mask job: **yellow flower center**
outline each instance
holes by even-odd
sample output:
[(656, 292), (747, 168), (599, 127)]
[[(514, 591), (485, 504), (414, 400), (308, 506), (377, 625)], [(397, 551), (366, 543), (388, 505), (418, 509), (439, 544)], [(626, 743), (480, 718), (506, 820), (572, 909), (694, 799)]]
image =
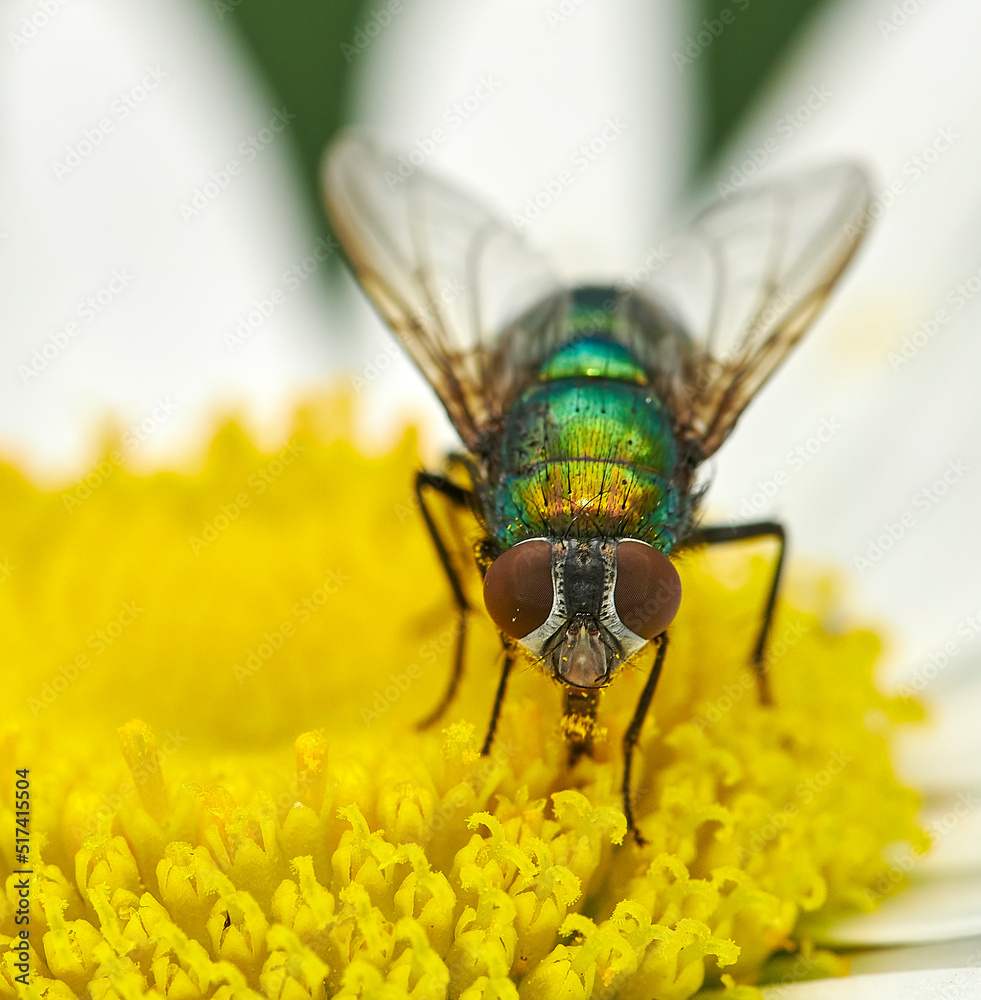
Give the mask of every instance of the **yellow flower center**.
[[(516, 669), (491, 755), (479, 755), (501, 663), (500, 642), (481, 612), (468, 642), (464, 682), (444, 722), (422, 733), (413, 725), (434, 707), (445, 686), (457, 632), (449, 593), (409, 489), (419, 459), (411, 432), (389, 455), (367, 459), (352, 446), (343, 401), (304, 409), (289, 444), (274, 456), (260, 453), (234, 425), (220, 432), (201, 471), (141, 478), (114, 464), (59, 492), (40, 492), (9, 468), (0, 468), (0, 670), (1, 827), (14, 827), (14, 768), (31, 769), (30, 995), (217, 997), (523, 998), (684, 998), (723, 976), (734, 997), (747, 995), (769, 955), (807, 945), (810, 921), (877, 902), (886, 845), (902, 839), (923, 843), (913, 823), (916, 797), (898, 784), (888, 762), (888, 738), (913, 710), (878, 693), (871, 679), (880, 641), (867, 630), (833, 634), (826, 629), (835, 588), (819, 580), (777, 609), (770, 654), (774, 706), (760, 707), (748, 661), (770, 565), (761, 548), (694, 554), (680, 562), (685, 594), (661, 680), (635, 762), (635, 809), (647, 846), (626, 839), (620, 796), (621, 740), (651, 661), (643, 652), (604, 695), (592, 737), (596, 753), (570, 766), (563, 739), (562, 692), (529, 662)], [(17, 865), (6, 834), (0, 854), (5, 891), (0, 919), (0, 996), (26, 995), (17, 977)], [(476, 528), (458, 517), (453, 527), (472, 594), (480, 594), (470, 549)]]

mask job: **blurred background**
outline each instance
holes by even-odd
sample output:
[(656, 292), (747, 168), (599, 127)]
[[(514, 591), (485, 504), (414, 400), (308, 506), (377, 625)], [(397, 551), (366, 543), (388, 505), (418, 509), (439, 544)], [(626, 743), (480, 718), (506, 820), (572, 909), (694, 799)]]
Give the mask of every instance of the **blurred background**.
[(424, 423), (431, 458), (454, 437), (426, 385), (399, 353), (332, 254), (318, 190), (322, 149), (343, 122), (367, 122), (511, 215), (587, 147), (586, 164), (528, 232), (570, 276), (622, 278), (643, 267), (662, 239), (705, 200), (774, 173), (846, 156), (863, 162), (875, 177), (877, 224), (818, 325), (749, 411), (717, 460), (709, 510), (727, 520), (782, 517), (789, 525), (794, 557), (835, 568), (851, 581), (857, 611), (891, 625), (896, 677), (954, 641), (963, 664), (977, 659), (970, 620), (979, 615), (981, 352), (976, 328), (981, 314), (981, 63), (976, 56), (981, 10), (969, 0), (396, 0), (140, 0), (5, 0), (0, 68), (0, 456), (52, 491), (72, 485), (98, 460), (108, 427), (122, 434), (126, 464), (139, 470), (197, 467), (219, 418), (238, 413), (266, 449), (282, 446), (296, 401), (336, 384), (353, 386), (364, 447), (385, 447), (410, 418)]

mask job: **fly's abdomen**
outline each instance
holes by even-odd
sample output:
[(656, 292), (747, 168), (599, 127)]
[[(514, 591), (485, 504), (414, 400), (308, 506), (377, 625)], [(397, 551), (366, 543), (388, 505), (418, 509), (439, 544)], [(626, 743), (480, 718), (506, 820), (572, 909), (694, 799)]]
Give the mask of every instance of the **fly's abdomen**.
[(672, 482), (678, 459), (670, 415), (648, 386), (643, 371), (623, 345), (605, 338), (591, 337), (566, 344), (542, 366), (539, 382), (524, 392), (511, 408), (501, 444), (502, 476), (496, 488), (497, 540), (506, 548), (529, 536), (638, 537), (667, 552), (674, 544), (682, 500)]

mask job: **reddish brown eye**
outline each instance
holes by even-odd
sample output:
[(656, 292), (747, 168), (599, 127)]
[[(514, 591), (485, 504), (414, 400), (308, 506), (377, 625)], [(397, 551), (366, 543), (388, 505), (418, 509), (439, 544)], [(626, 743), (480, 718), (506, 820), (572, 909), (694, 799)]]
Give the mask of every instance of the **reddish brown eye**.
[(528, 540), (502, 553), (487, 570), (484, 581), (484, 601), (489, 614), (500, 630), (512, 638), (521, 639), (545, 623), (551, 613), (554, 592), (551, 569), (551, 544), (542, 540)]
[(614, 604), (621, 622), (634, 633), (646, 639), (654, 638), (666, 629), (676, 616), (681, 600), (681, 582), (675, 567), (665, 555), (645, 543), (627, 539), (619, 542), (617, 548), (617, 577), (614, 592)]

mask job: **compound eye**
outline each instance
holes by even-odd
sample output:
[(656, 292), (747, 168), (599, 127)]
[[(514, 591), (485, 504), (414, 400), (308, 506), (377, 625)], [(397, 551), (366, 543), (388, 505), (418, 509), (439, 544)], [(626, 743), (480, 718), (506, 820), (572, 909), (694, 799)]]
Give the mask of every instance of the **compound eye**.
[(552, 611), (554, 591), (551, 568), (551, 543), (534, 539), (519, 544), (501, 554), (489, 567), (484, 577), (484, 598), (486, 607), (493, 621), (502, 632), (515, 639), (522, 639), (545, 623)]
[(614, 592), (614, 605), (621, 622), (635, 634), (645, 639), (652, 639), (666, 629), (676, 616), (681, 600), (681, 582), (675, 567), (664, 554), (644, 543), (633, 540), (622, 540), (617, 545), (617, 577)]

